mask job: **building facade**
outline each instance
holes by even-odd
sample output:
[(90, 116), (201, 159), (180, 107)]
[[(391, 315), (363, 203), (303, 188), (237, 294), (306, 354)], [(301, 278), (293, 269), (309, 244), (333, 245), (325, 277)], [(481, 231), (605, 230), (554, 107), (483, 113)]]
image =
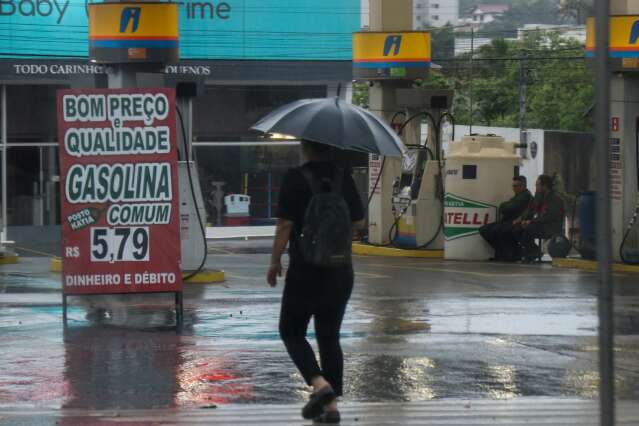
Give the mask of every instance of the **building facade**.
[[(413, 30), (442, 27), (448, 24), (455, 26), (458, 22), (459, 18), (459, 0), (413, 0)], [(362, 27), (369, 28), (369, 16), (370, 4), (369, 0), (360, 0)]]
[[(351, 33), (360, 30), (361, 0), (327, 0), (319, 4), (312, 0), (299, 0), (293, 3), (283, 0), (241, 1), (227, 0), (219, 3), (185, 2), (180, 5), (180, 62), (138, 75), (138, 86), (175, 86), (181, 82), (188, 82), (198, 89), (189, 109), (193, 146), (209, 224), (217, 227), (226, 225), (224, 197), (231, 194), (249, 195), (247, 225), (271, 224), (277, 208), (278, 182), (286, 169), (299, 163), (298, 141), (266, 142), (249, 129), (254, 122), (280, 105), (302, 98), (335, 96), (340, 85), (342, 98), (350, 96), (351, 68)], [(3, 226), (8, 228), (7, 239), (14, 239), (17, 227), (59, 225), (59, 184), (56, 96), (57, 89), (106, 87), (111, 67), (88, 62), (86, 4), (77, 0), (68, 0), (68, 8), (47, 14), (33, 8), (34, 14), (23, 14), (20, 6), (6, 7), (0, 18), (0, 143), (5, 154), (1, 165)]]
[(416, 30), (421, 29), (442, 27), (449, 24), (455, 26), (459, 18), (459, 0), (413, 0), (413, 26)]

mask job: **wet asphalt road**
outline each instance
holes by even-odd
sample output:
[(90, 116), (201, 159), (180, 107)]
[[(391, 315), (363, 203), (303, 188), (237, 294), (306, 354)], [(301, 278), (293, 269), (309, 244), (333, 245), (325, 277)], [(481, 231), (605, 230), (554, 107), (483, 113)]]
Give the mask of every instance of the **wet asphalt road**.
[[(308, 397), (308, 390), (289, 360), (277, 332), (281, 285), (272, 290), (263, 279), (269, 254), (231, 248), (213, 248), (206, 266), (226, 270), (227, 283), (214, 285), (187, 285), (185, 292), (185, 328), (180, 335), (171, 328), (174, 320), (169, 294), (91, 299), (109, 309), (110, 315), (98, 324), (85, 318), (87, 298), (71, 300), (69, 328), (62, 328), (59, 275), (47, 273), (48, 261), (43, 258), (25, 258), (21, 264), (0, 266), (0, 408), (142, 409), (176, 407), (203, 407), (229, 403), (272, 404), (298, 403)], [(594, 273), (555, 269), (548, 265), (513, 265), (396, 258), (357, 257), (355, 289), (344, 321), (342, 342), (345, 355), (345, 400), (362, 402), (417, 401), (448, 398), (482, 398), (503, 399), (524, 396), (596, 398), (598, 388), (596, 278)], [(617, 396), (621, 399), (639, 400), (639, 278), (635, 275), (616, 275), (616, 326)]]

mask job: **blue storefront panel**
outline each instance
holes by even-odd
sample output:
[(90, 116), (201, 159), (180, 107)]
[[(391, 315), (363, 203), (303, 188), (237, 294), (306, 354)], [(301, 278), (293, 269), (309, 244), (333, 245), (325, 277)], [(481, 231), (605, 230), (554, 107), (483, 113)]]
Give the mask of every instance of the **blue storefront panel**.
[[(180, 59), (296, 60), (351, 60), (351, 33), (360, 30), (360, 0), (234, 0), (205, 0), (191, 1), (187, 0), (180, 3)], [(0, 57), (47, 57), (86, 58), (88, 53), (87, 30), (87, 5), (85, 1), (71, 0), (0, 0)]]

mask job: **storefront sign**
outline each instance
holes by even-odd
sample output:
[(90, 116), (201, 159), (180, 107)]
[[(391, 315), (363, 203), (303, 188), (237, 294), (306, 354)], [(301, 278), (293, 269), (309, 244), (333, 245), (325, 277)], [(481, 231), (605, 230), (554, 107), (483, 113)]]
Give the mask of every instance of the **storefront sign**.
[(480, 227), (491, 222), (495, 221), (496, 211), (496, 207), (492, 205), (477, 201), (467, 199), (448, 193), (444, 196), (444, 236), (447, 241), (478, 234)]
[(71, 2), (68, 0), (0, 0), (0, 16), (4, 16), (17, 18), (22, 17), (34, 17), (43, 18), (50, 17), (59, 25), (63, 20)]
[[(207, 59), (242, 60), (351, 60), (351, 33), (360, 29), (361, 17), (361, 4), (360, 0), (251, 0), (187, 0), (178, 2), (179, 20), (180, 59), (203, 60)], [(36, 57), (40, 56), (86, 58), (88, 54), (88, 1), (76, 0), (0, 0), (0, 53), (5, 57)], [(130, 31), (137, 15), (132, 11), (127, 16), (121, 15), (115, 19), (124, 19)], [(152, 3), (142, 3), (145, 8)]]
[[(77, 61), (78, 62), (66, 61), (42, 61), (34, 60), (6, 61), (0, 60), (0, 77), (9, 76), (14, 76), (23, 78), (36, 77), (43, 77), (61, 79), (65, 79), (70, 76), (87, 75), (104, 75), (108, 74), (108, 67), (103, 65)], [(164, 74), (168, 75), (198, 77), (206, 77), (212, 75), (212, 66), (204, 63), (192, 62), (187, 61), (176, 65), (168, 65), (164, 67)]]
[(101, 89), (97, 90), (59, 90), (57, 98), (60, 153), (63, 289), (65, 294), (156, 292), (181, 292), (179, 217), (177, 174), (177, 152), (175, 132), (175, 92), (171, 89)]

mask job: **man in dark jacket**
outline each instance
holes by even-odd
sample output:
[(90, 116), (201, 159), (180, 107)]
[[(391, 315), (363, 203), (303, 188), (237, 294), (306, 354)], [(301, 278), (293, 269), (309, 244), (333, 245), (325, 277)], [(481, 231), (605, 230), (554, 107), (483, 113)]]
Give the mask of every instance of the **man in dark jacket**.
[(546, 239), (558, 234), (562, 233), (565, 213), (563, 200), (553, 191), (553, 179), (547, 175), (540, 175), (536, 182), (536, 190), (534, 198), (522, 216), (520, 220), (515, 221), (514, 236), (519, 242), (523, 249), (523, 260), (526, 262), (531, 262), (538, 258), (541, 249), (535, 244), (534, 240), (538, 238)]
[(484, 225), (479, 230), (480, 235), (495, 249), (495, 256), (491, 260), (508, 261), (515, 261), (521, 259), (521, 254), (519, 244), (513, 237), (513, 223), (526, 209), (532, 199), (532, 195), (528, 190), (525, 176), (516, 176), (513, 180), (512, 187), (515, 195), (511, 199), (500, 204), (498, 212), (498, 221)]

